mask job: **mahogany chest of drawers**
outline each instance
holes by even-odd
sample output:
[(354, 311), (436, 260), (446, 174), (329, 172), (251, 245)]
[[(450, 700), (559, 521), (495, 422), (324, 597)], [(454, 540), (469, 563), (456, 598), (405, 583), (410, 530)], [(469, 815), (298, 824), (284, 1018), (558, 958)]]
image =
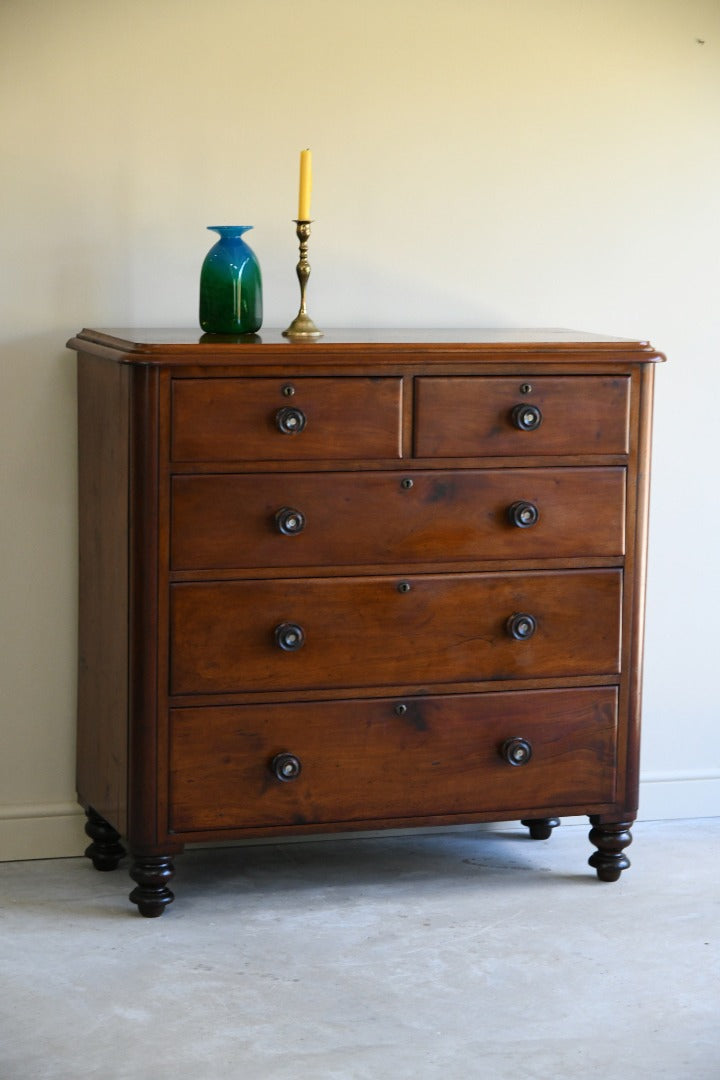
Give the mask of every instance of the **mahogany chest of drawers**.
[(649, 451), (654, 362), (663, 358), (646, 343), (559, 331), (334, 332), (316, 343), (291, 343), (275, 332), (235, 340), (174, 331), (84, 331), (68, 344), (79, 353), (80, 612), (78, 795), (88, 814), (89, 855), (97, 869), (114, 869), (129, 845), (134, 900), (143, 916), (159, 916), (171, 899), (172, 859), (188, 842), (521, 819), (535, 838), (547, 838), (561, 815), (589, 814), (597, 875), (611, 882), (630, 864), (624, 852), (636, 812)]

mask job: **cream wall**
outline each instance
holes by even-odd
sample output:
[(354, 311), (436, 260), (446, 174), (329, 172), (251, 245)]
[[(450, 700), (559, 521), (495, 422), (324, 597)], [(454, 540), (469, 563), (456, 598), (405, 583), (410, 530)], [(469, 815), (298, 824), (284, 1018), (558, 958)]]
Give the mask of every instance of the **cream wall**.
[(194, 325), (200, 262), (212, 241), (204, 226), (212, 222), (247, 221), (264, 271), (266, 325), (285, 325), (296, 309), (294, 217), (298, 149), (311, 145), (315, 164), (312, 312), (321, 326), (562, 326), (651, 339), (671, 360), (658, 374), (646, 669), (643, 816), (715, 815), (720, 805), (717, 558), (720, 515), (716, 474), (720, 257), (720, 6), (716, 0), (260, 0), (5, 0), (0, 4), (1, 240), (0, 398), (2, 599), (0, 805), (0, 858), (74, 854), (83, 848), (81, 820), (74, 806), (76, 515), (74, 361), (63, 342), (81, 326)]

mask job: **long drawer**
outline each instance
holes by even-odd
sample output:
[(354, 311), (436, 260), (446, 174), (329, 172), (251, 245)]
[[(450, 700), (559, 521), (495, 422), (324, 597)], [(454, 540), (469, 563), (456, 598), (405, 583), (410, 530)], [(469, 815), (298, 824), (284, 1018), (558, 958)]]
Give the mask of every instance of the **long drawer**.
[(588, 376), (538, 377), (526, 382), (506, 377), (444, 377), (430, 376), (416, 379), (415, 455), (422, 457), (434, 457), (625, 454), (628, 450), (630, 382), (628, 377)]
[(494, 679), (613, 674), (620, 670), (621, 570), (549, 572), (294, 579), (175, 583), (171, 588), (171, 694), (182, 694), (402, 685), (426, 685)]
[(394, 377), (354, 377), (330, 379), (318, 377), (287, 379), (177, 379), (173, 380), (171, 454), (175, 461), (276, 460), (346, 459), (359, 458), (400, 458), (402, 380)]
[(406, 562), (623, 555), (624, 547), (625, 472), (624, 468), (588, 468), (482, 470), (421, 472), (317, 473), (175, 476), (172, 481), (171, 560), (173, 569), (384, 564)]
[[(614, 687), (563, 690), (273, 705), (173, 709), (171, 713), (170, 787), (170, 828), (177, 832), (216, 829), (264, 827), (422, 817), (512, 811), (531, 813), (533, 807), (591, 805), (615, 799), (617, 701)], [(514, 749), (522, 742), (521, 765), (513, 765)]]

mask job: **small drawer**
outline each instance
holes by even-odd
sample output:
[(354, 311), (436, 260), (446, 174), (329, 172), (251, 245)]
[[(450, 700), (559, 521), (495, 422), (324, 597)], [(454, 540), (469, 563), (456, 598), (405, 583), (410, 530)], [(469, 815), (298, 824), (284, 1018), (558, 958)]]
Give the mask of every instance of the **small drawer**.
[(444, 457), (624, 454), (628, 452), (630, 381), (627, 377), (580, 376), (542, 377), (525, 379), (490, 377), (432, 377), (417, 378), (414, 454), (419, 457)]
[(611, 674), (619, 672), (621, 570), (605, 569), (497, 574), (464, 574), (175, 583), (171, 588), (171, 693), (178, 695), (352, 687), (443, 684), (504, 679)]
[(172, 456), (175, 461), (185, 461), (353, 459), (358, 458), (392, 459), (401, 457), (401, 379), (392, 377), (287, 378), (281, 379), (260, 378), (174, 379), (172, 386)]
[[(271, 705), (174, 709), (171, 713), (170, 774), (170, 828), (177, 833), (221, 829), (291, 827), (327, 823), (380, 823), (384, 819), (419, 819), (497, 811), (529, 815), (534, 808), (592, 807), (615, 799), (617, 692), (612, 686), (577, 689)], [(513, 753), (520, 740), (522, 754)]]
[(171, 549), (173, 569), (354, 565), (506, 559), (621, 556), (624, 551), (625, 469), (618, 467), (411, 472), (313, 473), (175, 476), (172, 481)]

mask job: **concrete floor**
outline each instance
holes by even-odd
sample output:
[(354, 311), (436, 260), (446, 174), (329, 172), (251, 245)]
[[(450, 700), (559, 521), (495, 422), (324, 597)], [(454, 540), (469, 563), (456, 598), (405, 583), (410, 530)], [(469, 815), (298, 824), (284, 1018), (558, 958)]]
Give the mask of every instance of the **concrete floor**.
[(585, 862), (591, 849), (584, 825), (561, 826), (549, 841), (531, 842), (519, 824), (422, 835), (189, 851), (177, 860), (176, 901), (160, 920), (141, 919), (127, 901), (127, 868), (101, 875), (84, 859), (0, 864), (2, 938), (0, 964), (0, 1077), (4, 1080), (142, 1080), (165, 1076), (175, 1080), (573, 1080), (720, 1080), (720, 819), (638, 824), (629, 854), (634, 866), (615, 884), (600, 884)]

